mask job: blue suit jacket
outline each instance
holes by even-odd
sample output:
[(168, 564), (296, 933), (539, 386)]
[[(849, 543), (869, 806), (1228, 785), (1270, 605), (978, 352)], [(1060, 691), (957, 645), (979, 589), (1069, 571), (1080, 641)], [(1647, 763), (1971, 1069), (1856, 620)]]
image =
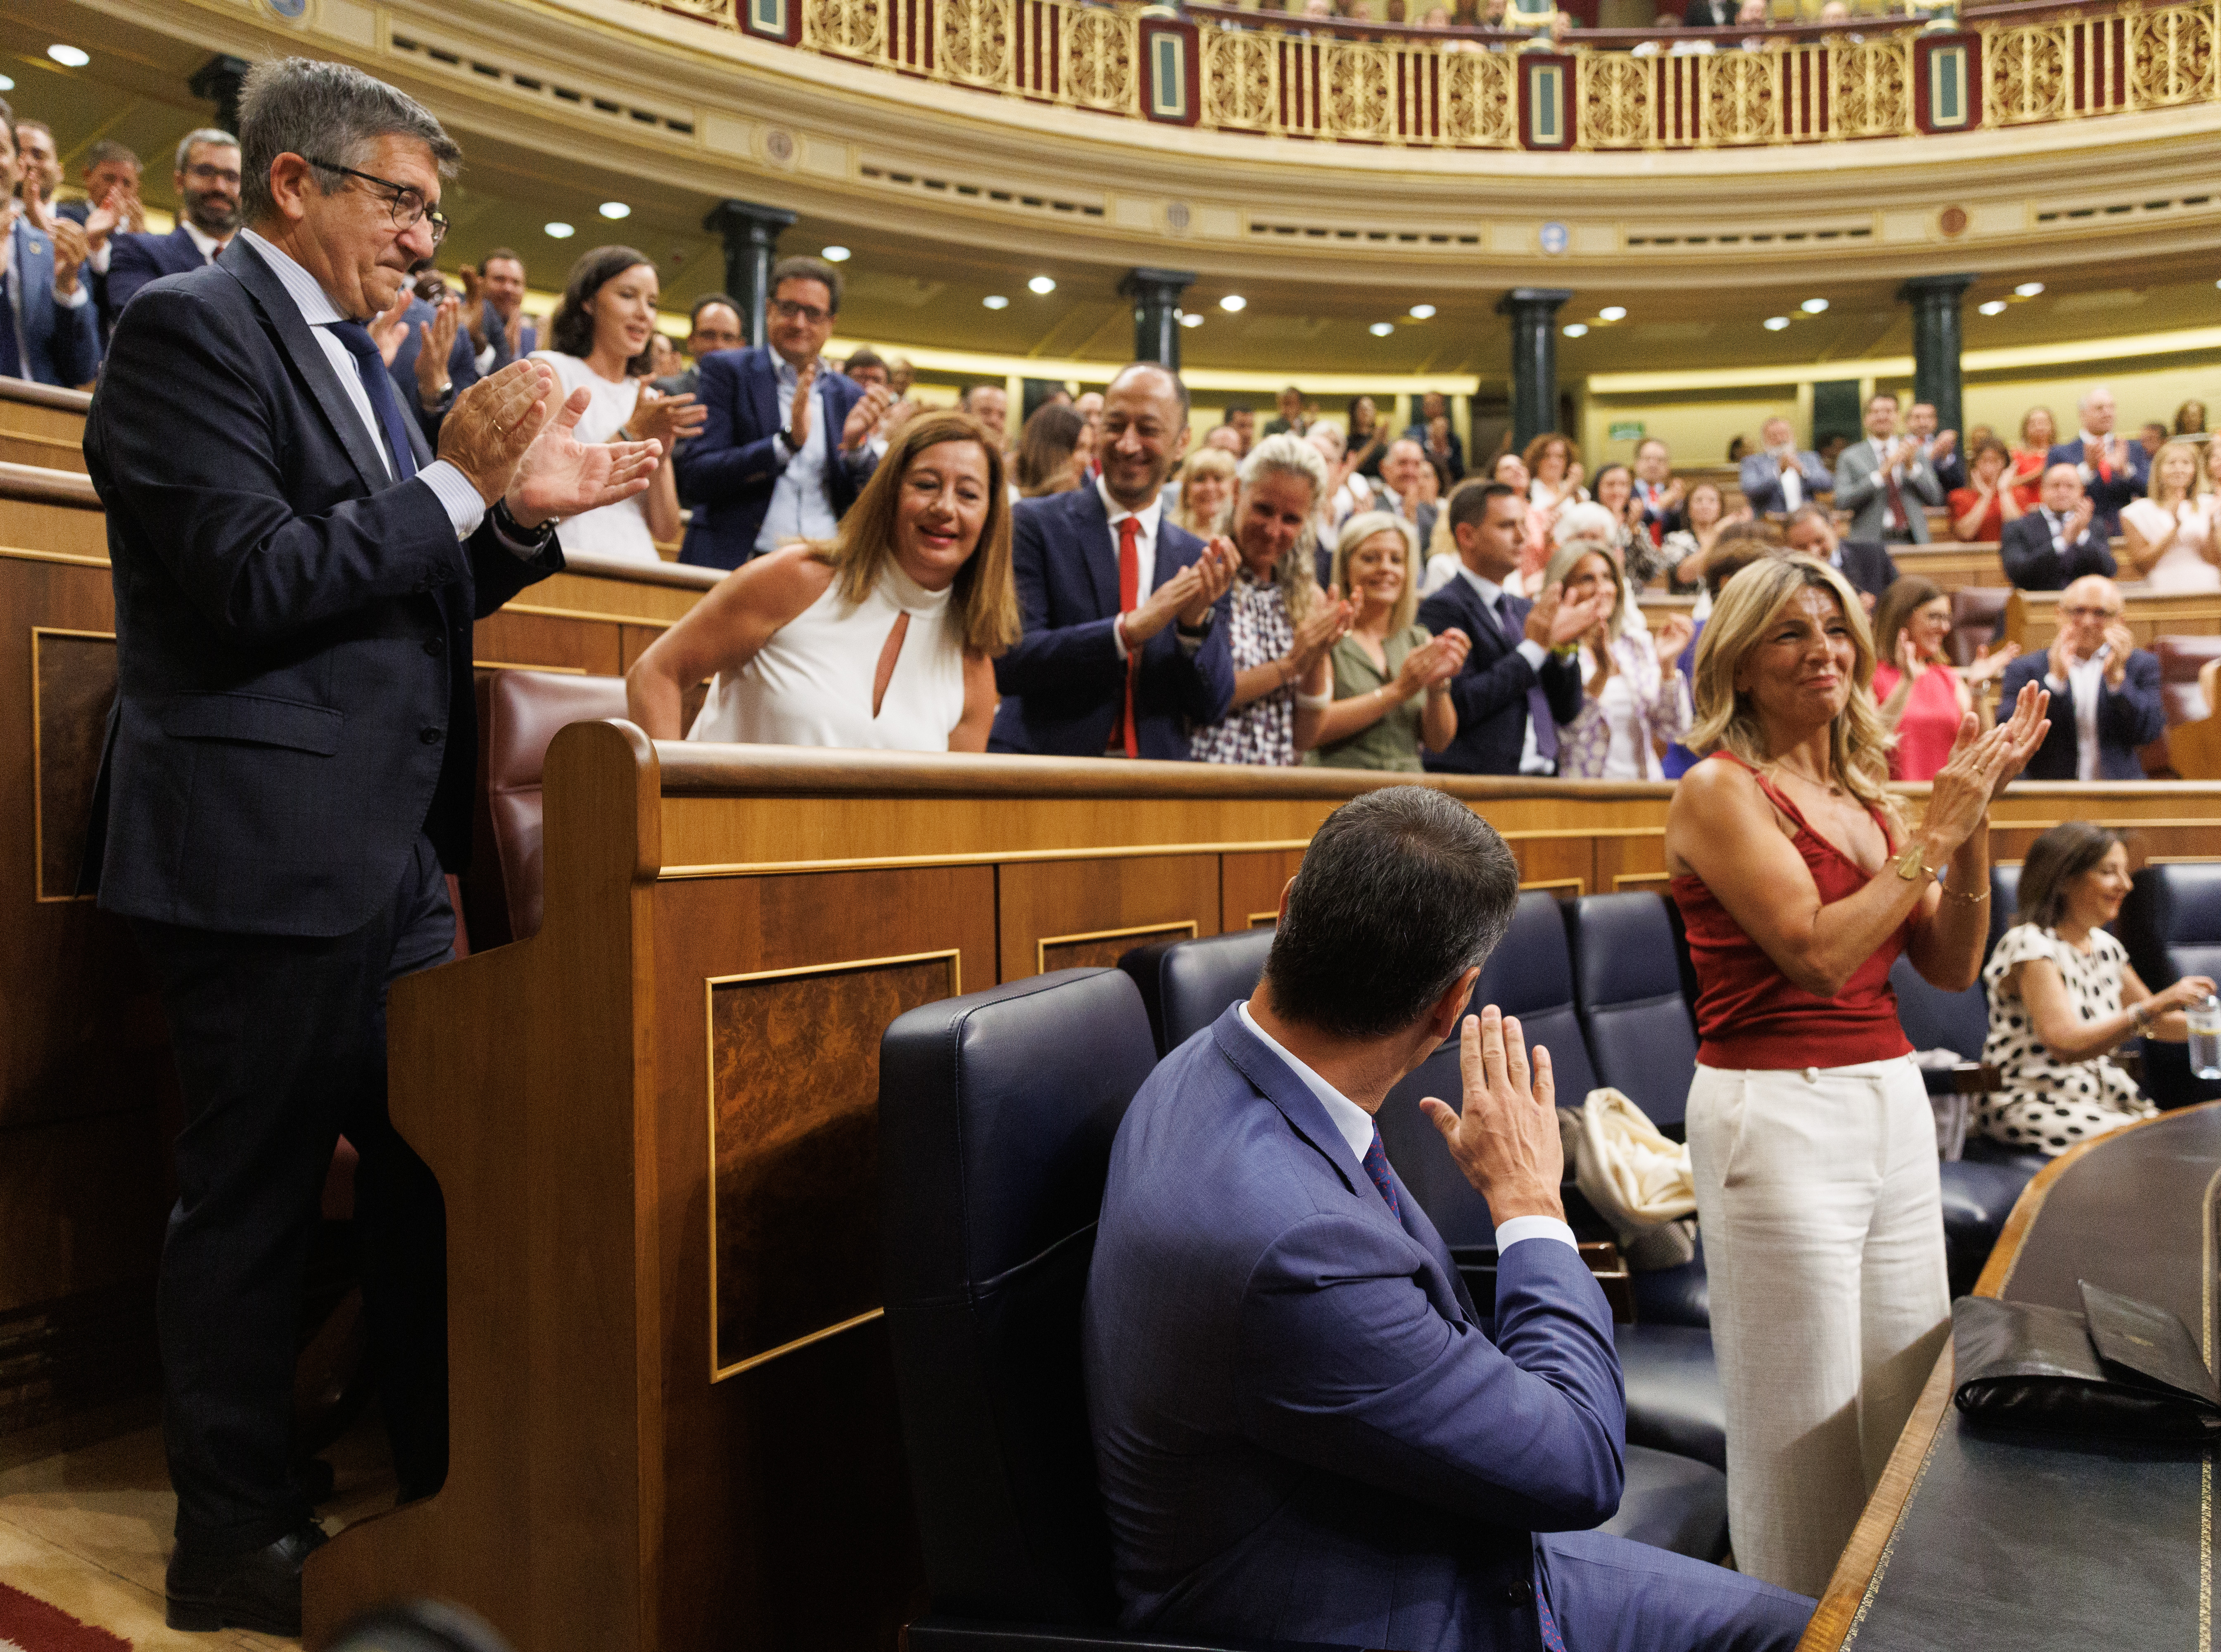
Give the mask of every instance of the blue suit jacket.
[[(22, 372), (29, 380), (72, 389), (91, 381), (100, 370), (100, 338), (97, 303), (91, 299), (73, 310), (59, 307), (53, 297), (54, 255), (51, 237), (34, 228), (19, 215), (12, 227), (16, 265), (22, 276), (21, 316)], [(84, 282), (90, 272), (80, 270), (80, 280)]]
[[(708, 412), (703, 429), (673, 454), (674, 477), (680, 499), (693, 510), (679, 560), (694, 565), (734, 568), (752, 559), (786, 455), (778, 436), (782, 424), (775, 360), (768, 346), (710, 353), (698, 360), (698, 397)], [(863, 394), (863, 387), (829, 366), (820, 371), (816, 386), (814, 416), (823, 428), (829, 453), (825, 472), (829, 504), (836, 522), (845, 516), (873, 468), (868, 457), (844, 460), (836, 450), (848, 415)]]
[(109, 269), (107, 276), (108, 300), (111, 315), (119, 316), (133, 297), (148, 283), (166, 276), (185, 273), (204, 266), (206, 260), (182, 223), (167, 234), (119, 232), (111, 236)]
[[(481, 325), (493, 354), (486, 376), (499, 371), (515, 360), (529, 355), (539, 348), (537, 324), (528, 318), (520, 326), (521, 352), (510, 351), (506, 325), (488, 302), (482, 305)], [(466, 327), (461, 335), (466, 344), (468, 337)]]
[[(2119, 512), (2127, 503), (2147, 493), (2149, 460), (2139, 442), (2130, 439), (2124, 442), (2130, 464), (2108, 480), (2093, 472), (2086, 480), (2086, 491), (2093, 505), (2092, 532), (2102, 540), (2119, 534)], [(2046, 468), (2063, 462), (2079, 466), (2084, 462), (2085, 445), (2079, 435), (2074, 441), (2053, 446), (2046, 456)]]
[(1508, 775), (1517, 773), (1529, 713), (1528, 691), (1540, 681), (1558, 724), (1570, 725), (1580, 714), (1582, 691), (1577, 662), (1548, 656), (1539, 676), (1516, 651), (1530, 602), (1514, 597), (1508, 603), (1515, 628), (1508, 637), (1469, 580), (1459, 573), (1419, 605), (1417, 622), (1436, 636), (1454, 626), (1465, 631), (1473, 642), (1466, 664), (1449, 685), (1459, 723), (1456, 737), (1442, 753), (1423, 753), (1423, 766), (1430, 772)]
[[(1761, 452), (1746, 455), (1741, 462), (1738, 484), (1752, 512), (1758, 516), (1786, 510), (1780, 466), (1770, 453)], [(1804, 450), (1798, 456), (1803, 503), (1812, 503), (1815, 493), (1829, 493), (1834, 486), (1834, 476), (1815, 451)]]
[(1493, 1333), (1480, 1324), (1442, 1240), (1405, 1189), (1398, 1221), (1315, 1096), (1229, 1010), (1160, 1063), (1134, 1099), (1115, 1142), (1083, 1313), (1089, 1409), (1124, 1624), (1156, 1631), (1455, 1652), (1536, 1645), (1535, 1616), (1506, 1595), (1533, 1572), (1534, 1532), (1589, 1529), (1615, 1511), (1624, 1484), (1624, 1405), (1607, 1302), (1573, 1248), (1535, 1238), (1505, 1250), (1498, 1270)]
[[(2145, 779), (2137, 749), (2159, 738), (2166, 728), (2158, 660), (2154, 654), (2138, 648), (2131, 653), (2119, 691), (2102, 688), (2097, 721), (2099, 751), (2099, 777), (2109, 780)], [(2030, 779), (2074, 781), (2078, 777), (2078, 739), (2072, 689), (2054, 692), (2048, 713), (2050, 727), (2044, 742), (2031, 759), (2024, 773)], [(2030, 681), (2041, 681), (2048, 667), (2049, 651), (2040, 650), (2016, 657), (2007, 666), (2001, 680), (1999, 717), (2009, 716), (2020, 690)]]
[[(1017, 503), (1013, 511), (1013, 567), (1023, 635), (994, 665), (998, 691), (1004, 696), (991, 732), (991, 750), (1053, 755), (1102, 757), (1123, 701), (1125, 671), (1112, 631), (1120, 610), (1117, 553), (1101, 494), (1092, 482), (1078, 489)], [(1228, 599), (1223, 598), (1209, 635), (1192, 655), (1181, 648), (1171, 625), (1143, 643), (1135, 693), (1136, 746), (1142, 758), (1179, 760), (1189, 757), (1187, 727), (1217, 722), (1231, 707), (1235, 679), (1226, 616)], [(1161, 516), (1154, 562), (1154, 590), (1198, 560), (1204, 542), (1172, 523)]]
[[(293, 301), (258, 253), (237, 239), (210, 266), (148, 286), (123, 315), (85, 429), (87, 466), (105, 508), (116, 602), (119, 683), (96, 795), (93, 842), (101, 905), (125, 916), (231, 932), (330, 937), (360, 929), (392, 894), (420, 834), (429, 834), (449, 870), (467, 860), (476, 743), (471, 623), (562, 565), (557, 548), (527, 563), (501, 544), (489, 524), (463, 543), (429, 486), (396, 483)], [(418, 465), (431, 461), (412, 429)]]

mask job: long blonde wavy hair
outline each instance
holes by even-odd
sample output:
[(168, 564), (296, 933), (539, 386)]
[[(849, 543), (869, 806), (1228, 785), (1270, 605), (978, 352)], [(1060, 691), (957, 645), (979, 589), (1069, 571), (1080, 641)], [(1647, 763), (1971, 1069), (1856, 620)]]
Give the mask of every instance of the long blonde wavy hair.
[(1805, 554), (1776, 554), (1761, 557), (1736, 574), (1719, 592), (1699, 641), (1694, 665), (1694, 721), (1686, 742), (1699, 754), (1724, 749), (1756, 768), (1772, 763), (1755, 708), (1735, 687), (1736, 671), (1789, 602), (1802, 589), (1820, 589), (1834, 598), (1849, 627), (1855, 648), (1852, 691), (1830, 730), (1830, 764), (1843, 786), (1862, 804), (1882, 811), (1894, 837), (1902, 834), (1903, 817), (1900, 802), (1887, 791), (1887, 750), (1892, 741), (1870, 691), (1876, 658), (1873, 636), (1857, 592), (1834, 567)]

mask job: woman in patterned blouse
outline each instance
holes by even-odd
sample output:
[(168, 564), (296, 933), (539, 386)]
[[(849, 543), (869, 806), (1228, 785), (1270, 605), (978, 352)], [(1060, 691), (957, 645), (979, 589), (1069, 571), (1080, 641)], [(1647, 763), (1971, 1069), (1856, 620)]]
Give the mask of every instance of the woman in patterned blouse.
[(1573, 722), (1559, 729), (1559, 774), (1567, 779), (1662, 779), (1661, 748), (1687, 731), (1691, 704), (1677, 660), (1694, 629), (1688, 616), (1673, 613), (1656, 634), (1624, 625), (1627, 601), (1624, 579), (1611, 548), (1599, 539), (1574, 539), (1557, 550), (1544, 574), (1544, 590), (1562, 586), (1562, 601), (1580, 602), (1608, 587), (1617, 595), (1611, 615), (1577, 642), (1584, 686), (1583, 706)]
[(1191, 754), (1198, 760), (1229, 764), (1295, 766), (1297, 697), (1332, 696), (1326, 655), (1353, 622), (1353, 610), (1336, 592), (1321, 593), (1314, 573), (1313, 522), (1331, 481), (1320, 453), (1300, 437), (1285, 433), (1265, 438), (1243, 461), (1229, 529), (1242, 564), (1228, 597), (1227, 621), (1236, 685), (1230, 710), (1223, 720), (1191, 731)]

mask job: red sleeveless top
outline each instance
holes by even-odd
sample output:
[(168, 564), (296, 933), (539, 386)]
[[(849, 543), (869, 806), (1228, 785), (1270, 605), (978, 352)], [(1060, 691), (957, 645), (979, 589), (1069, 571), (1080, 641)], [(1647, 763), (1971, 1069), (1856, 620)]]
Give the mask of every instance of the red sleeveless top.
[[(1683, 917), (1699, 989), (1695, 1011), (1700, 1039), (1699, 1064), (1725, 1070), (1772, 1070), (1841, 1067), (1889, 1059), (1911, 1051), (1899, 1019), (1889, 971), (1909, 939), (1911, 917), (1860, 967), (1836, 998), (1822, 998), (1792, 984), (1732, 917), (1700, 878), (1686, 873), (1672, 878), (1669, 888)], [(1811, 827), (1796, 806), (1761, 774), (1727, 752), (1711, 754), (1750, 770), (1767, 798), (1798, 828), (1792, 841), (1805, 861), (1824, 905), (1850, 897), (1872, 877)]]

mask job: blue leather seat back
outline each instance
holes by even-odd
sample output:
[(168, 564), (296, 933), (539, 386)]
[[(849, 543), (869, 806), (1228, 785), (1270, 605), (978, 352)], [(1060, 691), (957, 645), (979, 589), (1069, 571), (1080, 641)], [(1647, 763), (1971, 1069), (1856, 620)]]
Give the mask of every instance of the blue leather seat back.
[(1683, 1123), (1697, 1058), (1697, 1042), (1688, 1005), (1684, 998), (1673, 929), (1663, 897), (1650, 892), (1582, 897), (1569, 913), (1576, 993), (1590, 1053), (1600, 1081), (1624, 1092), (1655, 1123), (1675, 1126)]
[(1892, 967), (1889, 981), (1896, 992), (1900, 1023), (1916, 1050), (1949, 1048), (1968, 1061), (1980, 1061), (1986, 1037), (1987, 1022), (1986, 988), (1980, 982), (1961, 992), (1947, 992), (1925, 982), (1906, 957), (1900, 955)]
[(1999, 938), (2016, 922), (2015, 912), (2021, 868), (2018, 865), (2005, 866), (1993, 864), (1989, 871), (1992, 892), (1989, 934), (1985, 956), (1994, 948)]
[(1131, 980), (1117, 970), (1064, 970), (918, 1008), (896, 1019), (881, 1040), (879, 1146), (886, 1311), (918, 1524), (936, 1611), (1056, 1624), (1109, 1624), (1114, 1612), (1109, 1549), (1085, 1409), (1080, 1341), (1081, 1305), (1113, 1139), (1124, 1111), (1154, 1062), (1144, 1010)]
[(1214, 1022), (1233, 1003), (1250, 998), (1260, 981), (1276, 930), (1261, 927), (1164, 945), (1156, 958), (1161, 1054), (1167, 1054)]
[(2221, 862), (2153, 864), (2138, 872), (2118, 924), (2140, 976), (2155, 992), (2187, 974), (2205, 974), (2221, 979)]
[(1439, 1047), (1426, 1062), (1392, 1088), (1375, 1117), (1386, 1152), (1400, 1179), (1451, 1248), (1493, 1246), (1495, 1224), (1486, 1201), (1472, 1186), (1456, 1164), (1437, 1128), (1425, 1117), (1419, 1104), (1430, 1095), (1455, 1108), (1461, 1105), (1462, 1092), (1459, 1045), (1454, 1041)]

